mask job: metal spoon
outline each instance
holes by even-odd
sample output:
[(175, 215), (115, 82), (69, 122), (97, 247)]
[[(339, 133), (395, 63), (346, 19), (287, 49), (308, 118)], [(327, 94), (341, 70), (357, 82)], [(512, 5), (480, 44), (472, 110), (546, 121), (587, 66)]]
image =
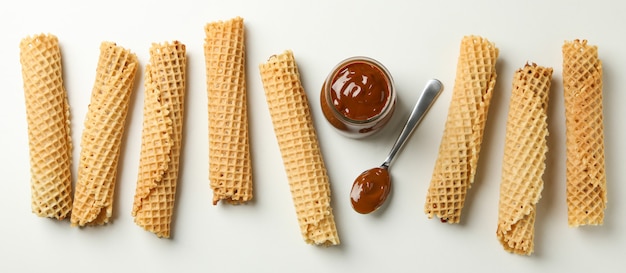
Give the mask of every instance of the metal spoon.
[(401, 132), (387, 157), (380, 167), (376, 167), (368, 170), (359, 175), (354, 182), (350, 195), (352, 205), (354, 210), (363, 214), (371, 213), (380, 207), (385, 201), (390, 191), (391, 183), (390, 175), (388, 170), (394, 158), (420, 123), (424, 116), (443, 89), (442, 83), (436, 79), (431, 79), (426, 85)]

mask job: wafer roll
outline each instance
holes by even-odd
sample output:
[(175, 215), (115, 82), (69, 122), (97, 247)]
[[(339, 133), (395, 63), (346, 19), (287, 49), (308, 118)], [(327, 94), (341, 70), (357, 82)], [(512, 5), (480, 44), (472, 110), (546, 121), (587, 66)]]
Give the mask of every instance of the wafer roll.
[(456, 223), (460, 221), (461, 211), (465, 202), (467, 191), (471, 186), (474, 180), (489, 106), (496, 80), (496, 73), (495, 66), (498, 55), (498, 50), (492, 42), (477, 36), (467, 36), (462, 39), (454, 87), (444, 131), (432, 177), (426, 198), (425, 211), (429, 218), (436, 216), (443, 222)]
[(206, 68), (208, 104), (209, 142), (209, 174), (210, 186), (213, 191), (213, 204), (215, 205), (221, 200), (235, 204), (245, 203), (253, 198), (253, 190), (249, 144), (245, 63), (244, 27), (243, 18), (237, 17), (226, 22), (221, 21), (209, 23), (205, 27), (206, 38), (204, 48)]
[(20, 59), (22, 70), (26, 108), (30, 154), (31, 178), (31, 204), (32, 212), (41, 217), (63, 219), (70, 215), (72, 205), (72, 192), (71, 169), (72, 146), (70, 132), (70, 112), (67, 95), (63, 83), (61, 54), (57, 36), (41, 34), (23, 39), (20, 44)]
[(132, 213), (136, 224), (160, 237), (169, 239), (178, 178), (183, 122), (186, 75), (186, 46), (175, 40), (173, 43), (153, 44), (150, 49), (150, 62), (146, 67), (144, 85), (145, 89), (142, 140), (138, 178)]
[(81, 148), (76, 189), (71, 220), (72, 226), (99, 225), (107, 223), (112, 215), (113, 200), (122, 135), (123, 135), (129, 100), (138, 64), (137, 57), (128, 50), (109, 42), (103, 42), (100, 47), (100, 55), (96, 72), (96, 77), (84, 125), (81, 141)]
[(599, 225), (603, 224), (607, 198), (605, 167), (603, 113), (602, 91), (603, 87), (602, 64), (598, 57), (597, 46), (588, 45), (586, 40), (576, 40), (565, 43), (562, 48), (563, 56), (563, 78), (566, 124), (566, 197), (568, 209), (568, 226), (576, 227), (582, 225)]
[(547, 121), (547, 110), (552, 74), (552, 68), (541, 67), (535, 64), (527, 65), (523, 68), (515, 72), (506, 128), (505, 141), (499, 204), (498, 224), (496, 233), (498, 239), (503, 246), (505, 250), (518, 254), (530, 255), (534, 248), (534, 225), (536, 214), (536, 205), (540, 198), (544, 183), (542, 177), (546, 167), (547, 139), (548, 132)]
[(302, 235), (305, 241), (310, 244), (323, 245), (336, 245), (340, 243), (330, 202), (330, 183), (321, 153), (312, 119), (306, 94), (301, 84), (298, 70), (292, 51), (286, 51), (281, 54), (272, 56), (266, 63), (260, 65), (260, 72), (274, 129), (281, 153), (298, 219)]

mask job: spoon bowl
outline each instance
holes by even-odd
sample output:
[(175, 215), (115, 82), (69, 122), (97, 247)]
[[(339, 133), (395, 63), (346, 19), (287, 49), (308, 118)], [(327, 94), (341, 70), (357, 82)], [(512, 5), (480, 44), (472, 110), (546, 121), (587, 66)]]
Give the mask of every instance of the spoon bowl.
[(374, 168), (367, 170), (357, 177), (353, 185), (350, 195), (352, 206), (355, 211), (364, 214), (369, 213), (377, 209), (380, 205), (384, 203), (390, 191), (391, 186), (389, 172), (387, 167), (382, 166), (380, 167)]
[(396, 155), (400, 150), (420, 123), (424, 116), (443, 89), (442, 83), (438, 80), (432, 78), (426, 85), (401, 132), (384, 162), (378, 167), (367, 170), (359, 175), (354, 182), (350, 194), (351, 203), (354, 210), (359, 213), (364, 214), (370, 213), (378, 209), (386, 200), (391, 188), (391, 180), (389, 168)]

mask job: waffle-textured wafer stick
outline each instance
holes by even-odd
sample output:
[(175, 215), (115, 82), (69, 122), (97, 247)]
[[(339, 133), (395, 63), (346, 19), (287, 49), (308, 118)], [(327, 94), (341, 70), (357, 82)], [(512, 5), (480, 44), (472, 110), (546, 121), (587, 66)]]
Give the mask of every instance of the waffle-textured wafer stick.
[(546, 167), (545, 162), (548, 148), (546, 139), (548, 134), (547, 119), (547, 110), (553, 69), (535, 65), (527, 65), (523, 68), (515, 72), (514, 76), (506, 129), (499, 204), (498, 224), (496, 234), (498, 239), (503, 246), (505, 250), (518, 254), (530, 255), (534, 248), (534, 225), (536, 214), (536, 205), (540, 198), (544, 183), (542, 177)]
[(330, 184), (313, 123), (306, 94), (301, 84), (298, 70), (292, 51), (286, 51), (281, 54), (272, 56), (266, 63), (260, 65), (260, 72), (274, 129), (281, 153), (298, 219), (302, 235), (306, 243), (320, 245), (336, 245), (340, 243), (335, 224), (332, 209), (330, 205)]
[(70, 215), (72, 205), (72, 187), (71, 174), (72, 146), (70, 132), (70, 111), (66, 91), (63, 84), (61, 54), (57, 36), (41, 34), (22, 39), (20, 46), (20, 60), (22, 67), (22, 71), (28, 128), (31, 172), (31, 205), (33, 213), (41, 217), (63, 219)]
[(598, 57), (597, 46), (588, 45), (586, 40), (576, 40), (569, 42), (565, 42), (562, 48), (563, 56), (563, 78), (566, 124), (566, 197), (568, 209), (568, 225), (574, 227), (582, 225), (599, 225), (603, 224), (607, 198), (605, 167), (603, 113), (603, 78), (602, 64)]
[(128, 50), (109, 42), (103, 42), (100, 47), (100, 52), (95, 81), (81, 139), (81, 148), (78, 171), (78, 179), (75, 192), (71, 222), (72, 226), (99, 225), (107, 223), (112, 215), (113, 199), (121, 141), (124, 130), (130, 94), (131, 94), (138, 64), (137, 57)]
[(213, 204), (215, 205), (221, 200), (235, 204), (245, 203), (253, 198), (253, 189), (249, 143), (246, 82), (245, 75), (245, 58), (244, 27), (243, 18), (237, 17), (226, 22), (221, 21), (209, 23), (205, 27), (206, 38), (204, 48), (206, 68), (208, 104), (209, 142), (209, 175), (210, 185), (213, 191)]
[(160, 237), (169, 238), (171, 230), (171, 222), (176, 194), (181, 146), (186, 78), (186, 46), (175, 40), (173, 43), (153, 44), (150, 50), (150, 63), (146, 66), (144, 86), (145, 90), (141, 152), (137, 185), (132, 214), (135, 218), (135, 223)]
[(460, 221), (461, 211), (464, 205), (467, 191), (471, 186), (474, 180), (489, 106), (496, 80), (496, 73), (495, 66), (498, 55), (498, 50), (492, 42), (477, 36), (467, 36), (462, 39), (458, 61), (454, 88), (443, 135), (427, 195), (425, 206), (425, 212), (429, 218), (436, 216), (443, 222), (456, 223)]

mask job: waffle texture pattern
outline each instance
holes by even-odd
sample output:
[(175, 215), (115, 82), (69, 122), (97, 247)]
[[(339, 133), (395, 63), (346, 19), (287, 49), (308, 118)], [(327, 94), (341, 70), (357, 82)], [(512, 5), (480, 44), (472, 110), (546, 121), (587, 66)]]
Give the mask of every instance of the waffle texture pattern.
[(536, 217), (536, 205), (541, 197), (544, 182), (542, 177), (546, 167), (545, 162), (548, 149), (547, 142), (548, 129), (547, 124), (547, 111), (549, 94), (552, 77), (552, 68), (541, 67), (535, 64), (527, 65), (514, 73), (514, 77), (507, 121), (500, 191), (497, 237), (505, 250), (518, 254), (530, 255), (534, 249), (534, 225)]
[(242, 18), (237, 17), (230, 20), (213, 22), (206, 25), (205, 30), (206, 35), (204, 49), (205, 54), (208, 102), (209, 148), (209, 176), (210, 186), (213, 192), (213, 205), (217, 204), (221, 200), (234, 204), (245, 203), (253, 198), (253, 184), (249, 140), (245, 62), (244, 23)]
[(71, 174), (72, 146), (70, 131), (70, 110), (66, 91), (64, 87), (60, 49), (57, 36), (49, 34), (40, 34), (22, 39), (20, 46), (20, 62), (22, 66), (22, 72), (27, 118), (31, 177), (30, 181), (31, 189), (31, 204), (32, 212), (41, 217), (63, 219), (69, 216), (72, 208), (72, 178)]
[(462, 39), (457, 66), (454, 88), (443, 135), (427, 195), (424, 209), (429, 218), (436, 216), (443, 222), (456, 223), (460, 221), (462, 209), (465, 203), (467, 192), (474, 181), (480, 152), (485, 125), (496, 79), (496, 71), (495, 66), (499, 51), (493, 43), (484, 38), (477, 36), (467, 36)]
[(312, 119), (306, 94), (300, 82), (300, 76), (295, 59), (291, 51), (286, 51), (280, 54), (272, 56), (266, 63), (260, 65), (260, 72), (275, 133), (278, 142), (287, 176), (302, 236), (307, 243), (318, 245), (336, 245), (340, 243), (336, 228), (332, 209), (330, 204), (331, 196), (329, 179), (322, 156), (318, 140)]
[(138, 177), (132, 212), (136, 224), (160, 237), (169, 238), (171, 233), (171, 225), (174, 209), (179, 170), (183, 124), (185, 91), (186, 85), (186, 46), (178, 41), (153, 44), (150, 49), (150, 62), (146, 67), (144, 83), (144, 101), (142, 139)]
[(599, 59), (597, 46), (589, 45), (586, 40), (575, 40), (570, 42), (565, 42), (562, 48), (563, 58), (563, 80), (566, 122), (566, 198), (568, 209), (568, 225), (574, 227), (582, 225), (602, 225), (607, 202), (607, 186), (605, 170), (605, 156), (603, 114), (603, 76), (602, 63)]
[(113, 211), (113, 204), (118, 162), (120, 154), (121, 142), (124, 130), (130, 95), (131, 95), (138, 63), (136, 55), (129, 50), (110, 42), (103, 42), (100, 47), (100, 53), (94, 86), (91, 95), (91, 101), (88, 108), (81, 140), (81, 147), (78, 171), (78, 179), (75, 192), (71, 222), (72, 226), (99, 225), (108, 223)]

